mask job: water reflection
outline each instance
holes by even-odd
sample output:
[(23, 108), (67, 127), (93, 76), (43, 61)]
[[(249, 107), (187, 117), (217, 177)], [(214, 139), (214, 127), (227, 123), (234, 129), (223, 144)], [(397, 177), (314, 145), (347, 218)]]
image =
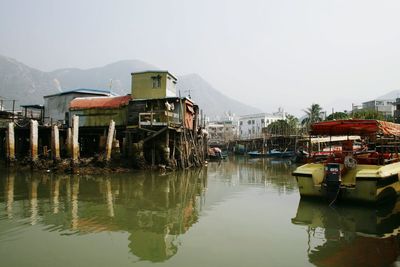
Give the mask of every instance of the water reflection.
[(14, 196), (14, 186), (15, 174), (13, 173), (8, 173), (5, 180), (6, 186), (3, 188), (5, 189), (4, 191), (6, 203), (6, 210), (7, 216), (10, 220), (11, 219), (13, 218), (13, 214)]
[(261, 185), (279, 193), (285, 193), (297, 190), (297, 185), (291, 174), (295, 167), (290, 160), (284, 159), (260, 158), (251, 158), (238, 156), (240, 157), (230, 158), (220, 164), (212, 164), (208, 166), (208, 176), (209, 178), (213, 177), (227, 183), (232, 186), (239, 185)]
[[(197, 222), (202, 203), (206, 186), (206, 169), (202, 170), (181, 172), (164, 175), (143, 172), (127, 175), (113, 175), (113, 177), (87, 176), (83, 177), (66, 175), (62, 176), (8, 173), (3, 181), (5, 209), (8, 219), (12, 219), (16, 222), (26, 219), (30, 225), (45, 225), (47, 231), (58, 231), (64, 235), (80, 235), (105, 231), (128, 232), (129, 250), (140, 259), (155, 262), (164, 261), (177, 253), (180, 244), (179, 236), (188, 231), (193, 224)], [(15, 191), (19, 199), (15, 200)]]
[(307, 253), (310, 262), (317, 266), (387, 266), (396, 261), (400, 254), (400, 201), (397, 202), (390, 206), (382, 207), (378, 209), (363, 207), (341, 207), (331, 208), (324, 204), (301, 200), (298, 207), (296, 217), (292, 219), (292, 223), (306, 226), (307, 234)]

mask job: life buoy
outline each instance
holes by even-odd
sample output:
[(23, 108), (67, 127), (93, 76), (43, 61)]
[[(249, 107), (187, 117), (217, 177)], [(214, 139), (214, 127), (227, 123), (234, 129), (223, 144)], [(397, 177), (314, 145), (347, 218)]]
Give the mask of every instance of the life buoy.
[(354, 169), (357, 165), (357, 161), (353, 156), (349, 155), (345, 157), (344, 162), (345, 167), (349, 169)]

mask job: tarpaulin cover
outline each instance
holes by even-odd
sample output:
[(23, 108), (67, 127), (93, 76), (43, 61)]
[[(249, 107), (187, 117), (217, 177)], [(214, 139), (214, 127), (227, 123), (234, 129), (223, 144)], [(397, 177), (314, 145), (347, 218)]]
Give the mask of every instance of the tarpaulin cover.
[(128, 96), (108, 97), (87, 97), (77, 98), (73, 99), (70, 103), (70, 110), (85, 109), (91, 109), (96, 108), (100, 109), (115, 108), (119, 108), (119, 107), (127, 105), (131, 99), (131, 96), (127, 95)]
[(378, 134), (400, 136), (400, 124), (376, 120), (337, 120), (335, 121), (329, 121), (316, 123), (311, 125), (311, 129), (310, 134), (313, 135), (358, 135), (362, 136)]

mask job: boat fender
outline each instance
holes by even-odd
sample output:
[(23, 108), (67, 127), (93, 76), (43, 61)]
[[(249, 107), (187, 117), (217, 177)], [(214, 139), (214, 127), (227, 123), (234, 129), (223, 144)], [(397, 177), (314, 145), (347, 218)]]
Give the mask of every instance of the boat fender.
[(345, 157), (344, 162), (345, 167), (349, 169), (353, 169), (357, 166), (357, 162), (355, 158), (350, 155), (349, 155)]

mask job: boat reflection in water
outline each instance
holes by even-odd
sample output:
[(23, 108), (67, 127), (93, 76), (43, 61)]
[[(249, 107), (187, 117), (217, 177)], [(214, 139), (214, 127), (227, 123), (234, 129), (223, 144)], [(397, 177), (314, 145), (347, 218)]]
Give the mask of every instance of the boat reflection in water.
[[(46, 230), (50, 232), (58, 232), (62, 235), (82, 235), (101, 232), (117, 232), (126, 233), (129, 241), (129, 250), (140, 260), (155, 262), (164, 261), (176, 254), (180, 244), (178, 238), (197, 222), (202, 205), (206, 186), (206, 177), (202, 170), (197, 170), (161, 175), (156, 173), (114, 174), (112, 178), (94, 176), (62, 176), (22, 174), (11, 173), (7, 174), (0, 187), (4, 193), (5, 211), (8, 219), (15, 222), (22, 221), (27, 224), (34, 225), (44, 225)], [(3, 229), (0, 233), (8, 233), (8, 229)]]
[(309, 261), (317, 266), (388, 266), (396, 261), (400, 254), (400, 202), (399, 200), (391, 206), (375, 209), (363, 207), (341, 207), (331, 208), (326, 205), (306, 200), (301, 200), (298, 207), (296, 217), (292, 219), (292, 224), (307, 226), (307, 250)]

